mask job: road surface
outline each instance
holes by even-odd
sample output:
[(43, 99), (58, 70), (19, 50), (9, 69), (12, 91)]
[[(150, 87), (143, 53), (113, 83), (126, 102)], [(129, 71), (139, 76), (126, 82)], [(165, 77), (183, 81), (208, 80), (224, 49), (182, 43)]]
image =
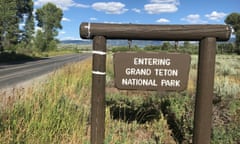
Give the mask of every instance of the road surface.
[(69, 63), (76, 62), (83, 60), (91, 56), (91, 54), (68, 54), (68, 55), (53, 57), (34, 61), (26, 62), (20, 62), (17, 64), (0, 64), (0, 89), (3, 88), (13, 86), (19, 83), (35, 78), (53, 71)]

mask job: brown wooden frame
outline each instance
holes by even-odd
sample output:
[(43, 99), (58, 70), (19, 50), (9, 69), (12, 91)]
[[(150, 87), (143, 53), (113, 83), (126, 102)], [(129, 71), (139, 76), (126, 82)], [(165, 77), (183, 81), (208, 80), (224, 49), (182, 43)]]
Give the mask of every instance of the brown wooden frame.
[(195, 106), (194, 119), (194, 125), (193, 144), (209, 144), (211, 140), (212, 116), (212, 105), (214, 85), (215, 60), (216, 52), (216, 41), (226, 41), (230, 38), (231, 32), (231, 28), (226, 25), (152, 25), (130, 24), (116, 24), (94, 23), (82, 23), (80, 26), (80, 36), (84, 39), (93, 39), (93, 63), (92, 86), (91, 119), (91, 144), (104, 144), (105, 122), (105, 94), (106, 72), (106, 39), (119, 39), (142, 40), (159, 40), (182, 41), (200, 41), (199, 51), (198, 66), (197, 82)]

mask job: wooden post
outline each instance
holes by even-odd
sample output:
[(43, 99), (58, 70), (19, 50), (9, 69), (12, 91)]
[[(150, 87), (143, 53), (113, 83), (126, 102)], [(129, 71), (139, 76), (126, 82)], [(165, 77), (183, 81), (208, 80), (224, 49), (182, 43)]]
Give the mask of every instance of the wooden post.
[(91, 110), (91, 144), (102, 144), (104, 143), (105, 123), (105, 88), (106, 78), (105, 80), (106, 74), (106, 38), (102, 36), (95, 36), (93, 39), (93, 53), (92, 82), (92, 89)]
[(199, 56), (198, 65), (198, 69), (197, 88), (195, 105), (194, 122), (194, 130), (193, 143), (196, 144), (210, 144), (211, 139), (212, 117), (212, 102), (213, 98), (214, 82), (215, 64), (216, 46), (216, 38), (212, 37), (203, 38), (200, 42)]

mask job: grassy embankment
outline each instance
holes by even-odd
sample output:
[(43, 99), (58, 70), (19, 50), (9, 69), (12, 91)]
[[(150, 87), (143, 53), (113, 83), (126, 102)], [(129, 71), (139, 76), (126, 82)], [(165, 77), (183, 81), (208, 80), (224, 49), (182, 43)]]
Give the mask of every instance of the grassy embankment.
[(57, 50), (42, 52), (39, 51), (35, 49), (24, 49), (20, 48), (13, 52), (7, 51), (0, 53), (0, 63), (11, 63), (23, 61), (29, 61), (36, 60), (40, 58), (50, 57), (55, 56), (67, 54), (78, 53), (85, 51), (89, 51), (89, 50), (91, 46), (89, 45), (83, 45), (65, 44), (59, 44)]
[[(88, 144), (90, 135), (89, 128), (90, 127), (89, 120), (91, 89), (91, 59), (85, 61), (67, 66), (62, 69), (54, 73), (46, 83), (40, 84), (36, 84), (31, 87), (23, 89), (14, 89), (13, 91), (15, 98), (9, 97), (6, 102), (7, 106), (1, 107), (0, 118), (0, 143), (64, 143)], [(188, 89), (180, 93), (170, 92), (127, 91), (119, 91), (113, 87), (113, 76), (111, 55), (107, 61), (107, 83), (106, 87), (107, 91), (106, 104), (107, 104), (106, 113), (106, 126), (105, 143), (118, 144), (138, 143), (142, 144), (157, 143), (191, 143), (194, 102), (196, 78), (197, 57), (192, 55), (191, 68), (189, 78)], [(216, 68), (213, 125), (212, 143), (230, 143), (237, 144), (240, 140), (240, 118), (239, 114), (240, 110), (240, 56), (225, 55), (227, 56), (217, 56)], [(2, 98), (7, 93), (1, 93)]]

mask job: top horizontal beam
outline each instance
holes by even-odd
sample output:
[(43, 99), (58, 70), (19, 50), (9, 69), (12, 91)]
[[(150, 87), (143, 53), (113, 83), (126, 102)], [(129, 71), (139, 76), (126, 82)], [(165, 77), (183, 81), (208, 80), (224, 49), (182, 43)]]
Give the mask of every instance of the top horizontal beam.
[(85, 22), (80, 25), (80, 34), (81, 38), (86, 39), (93, 39), (94, 36), (104, 36), (108, 39), (119, 39), (142, 40), (167, 40), (178, 41), (176, 40), (183, 41), (199, 41), (204, 38), (207, 37), (214, 37), (219, 41), (225, 41), (229, 40), (231, 33), (231, 28), (227, 25), (154, 25), (132, 24), (117, 24), (95, 23), (87, 23)]

